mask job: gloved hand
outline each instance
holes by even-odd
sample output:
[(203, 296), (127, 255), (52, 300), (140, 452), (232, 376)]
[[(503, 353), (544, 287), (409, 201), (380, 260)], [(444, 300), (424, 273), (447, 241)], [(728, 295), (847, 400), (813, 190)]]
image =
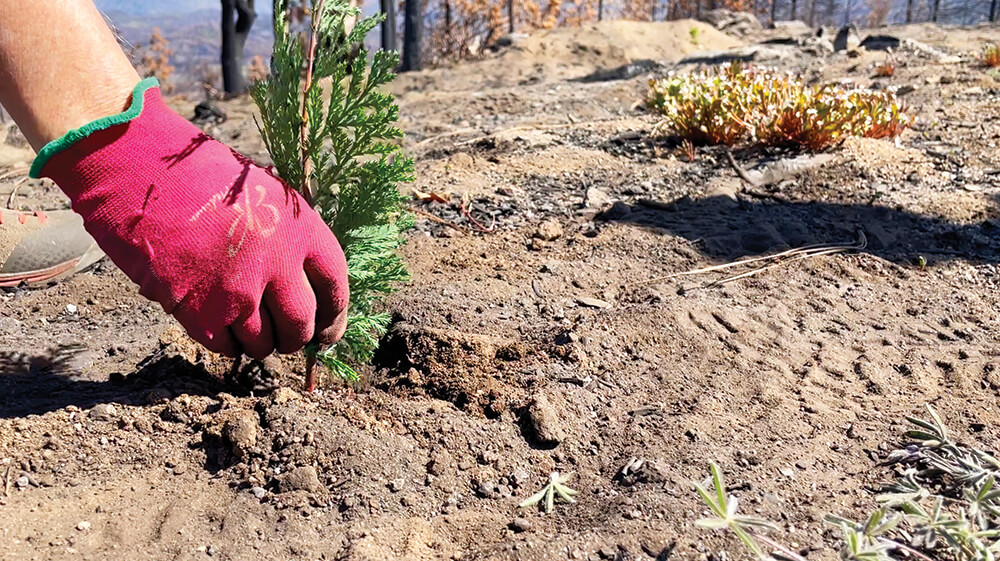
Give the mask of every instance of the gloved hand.
[(141, 294), (159, 303), (183, 325), (191, 336), (212, 351), (232, 356), (242, 352), (260, 359), (275, 350), (285, 353), (297, 351), (317, 334), (324, 344), (340, 339), (345, 328), (348, 299), (347, 268), (342, 248), (320, 216), (295, 192), (262, 167), (203, 133), (164, 105), (154, 78), (138, 83), (127, 111), (90, 123), (43, 147), (33, 165), (30, 175), (51, 177), (71, 199), (74, 210), (83, 216), (86, 228), (105, 252), (140, 288)]

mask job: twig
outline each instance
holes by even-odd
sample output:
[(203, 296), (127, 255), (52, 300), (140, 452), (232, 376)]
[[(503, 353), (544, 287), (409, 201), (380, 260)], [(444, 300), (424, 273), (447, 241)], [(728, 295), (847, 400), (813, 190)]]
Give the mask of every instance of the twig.
[[(302, 91), (300, 142), (301, 157), (303, 169), (303, 177), (300, 191), (308, 206), (312, 208), (313, 200), (310, 183), (312, 163), (309, 157), (307, 144), (309, 127), (308, 108), (308, 97), (313, 85), (313, 73), (315, 61), (317, 36), (322, 18), (324, 0), (318, 0), (311, 15), (310, 38), (306, 56), (307, 66), (305, 80)], [(305, 390), (311, 394), (316, 388), (316, 349), (306, 350), (305, 375)]]
[(753, 187), (759, 187), (760, 185), (749, 176), (746, 171), (739, 166), (732, 154), (731, 150), (726, 150), (725, 153), (727, 160), (730, 165), (739, 177), (748, 184)]
[(444, 138), (450, 137), (477, 131), (477, 129), (469, 128), (460, 129), (443, 133), (429, 137), (415, 144), (409, 148), (412, 151), (419, 149), (423, 146)]
[(472, 216), (470, 210), (467, 209), (466, 202), (467, 197), (463, 196), (461, 200), (461, 212), (476, 228), (485, 233), (490, 233), (494, 231), (496, 226), (496, 219), (495, 215), (491, 217), (492, 221), (491, 226), (487, 228), (484, 226)]
[(755, 539), (759, 540), (767, 544), (776, 550), (791, 561), (807, 561), (804, 557), (786, 547), (778, 542), (763, 534), (754, 532), (750, 532), (751, 536)]
[(15, 208), (14, 201), (19, 188), (22, 185), (27, 181), (28, 177), (26, 177), (14, 183), (6, 204), (6, 208), (10, 210), (14, 210)]
[(534, 125), (521, 125), (496, 131), (487, 135), (465, 140), (455, 145), (458, 146), (463, 146), (480, 142), (494, 137), (500, 134), (522, 131), (533, 130), (552, 130), (556, 129), (580, 127), (587, 125), (607, 123), (621, 120), (619, 119), (597, 119), (584, 121), (565, 123), (546, 124), (542, 123)]
[(858, 242), (852, 245), (846, 244), (831, 245), (827, 244), (813, 244), (787, 250), (776, 254), (739, 260), (729, 263), (670, 274), (642, 281), (638, 284), (650, 284), (678, 277), (707, 273), (762, 261), (778, 259), (807, 253), (837, 249), (843, 251), (864, 249), (867, 245), (867, 240), (863, 232), (859, 232), (860, 238)]
[[(312, 196), (310, 184), (311, 169), (312, 165), (308, 153), (307, 141), (309, 125), (308, 112), (308, 95), (312, 88), (312, 81), (315, 58), (316, 43), (320, 22), (322, 18), (324, 0), (318, 0), (311, 18), (311, 26), (310, 37), (307, 54), (307, 66), (305, 80), (303, 87), (302, 97), (300, 139), (301, 158), (303, 167), (303, 181), (300, 190), (308, 205), (312, 207)], [(307, 372), (307, 377), (311, 374)]]
[(4, 180), (14, 176), (26, 174), (29, 170), (28, 166), (21, 165), (17, 166), (13, 166), (5, 172), (0, 173), (0, 180)]
[(432, 221), (449, 227), (463, 233), (467, 233), (467, 229), (459, 225), (428, 212), (411, 206), (409, 210), (414, 213), (423, 216)]
[(753, 276), (758, 274), (799, 260), (847, 251), (849, 247), (838, 247), (820, 251), (810, 252), (797, 255), (793, 257), (740, 274), (709, 283), (706, 287), (713, 287), (718, 286)]
[(877, 540), (881, 543), (888, 545), (906, 552), (918, 558), (922, 561), (935, 561), (932, 558), (915, 549), (894, 540), (882, 537), (878, 537)]
[(6, 497), (10, 496), (11, 479), (11, 475), (13, 468), (13, 461), (11, 461), (6, 472), (5, 478), (4, 491)]

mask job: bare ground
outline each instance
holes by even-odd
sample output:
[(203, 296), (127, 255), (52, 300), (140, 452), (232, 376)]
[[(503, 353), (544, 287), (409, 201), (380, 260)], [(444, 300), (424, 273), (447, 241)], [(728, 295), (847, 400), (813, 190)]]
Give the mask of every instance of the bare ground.
[[(877, 464), (902, 433), (902, 418), (931, 403), (961, 437), (995, 448), (999, 379), (996, 342), (1000, 247), (996, 207), (1000, 126), (997, 81), (968, 55), (949, 63), (903, 50), (892, 85), (913, 87), (905, 98), (917, 121), (898, 143), (850, 141), (821, 163), (757, 188), (742, 184), (720, 150), (702, 148), (689, 163), (675, 141), (654, 136), (655, 118), (636, 109), (649, 77), (583, 82), (572, 80), (643, 56), (635, 53), (581, 63), (569, 44), (595, 44), (565, 33), (546, 54), (525, 49), (485, 61), (403, 77), (398, 86), (408, 150), (418, 159), (418, 191), (467, 196), (485, 234), (453, 205), (415, 201), (415, 207), (453, 224), (421, 219), (405, 251), (415, 279), (387, 303), (397, 320), (364, 384), (354, 389), (332, 384), (314, 395), (300, 395), (301, 366), (294, 356), (226, 379), (232, 364), (199, 350), (111, 264), (47, 289), (0, 294), (0, 557), (7, 559), (659, 559), (705, 559), (725, 550), (742, 556), (733, 540), (692, 527), (703, 513), (689, 482), (706, 477), (708, 461), (720, 462), (744, 508), (781, 524), (777, 538), (811, 559), (834, 559), (833, 534), (820, 520), (828, 512), (859, 517), (874, 505), (874, 491), (888, 472)], [(806, 259), (719, 287), (704, 287), (724, 274), (664, 279), (673, 273), (815, 243), (854, 243), (863, 233), (868, 243), (861, 251)], [(849, 78), (867, 85), (880, 52), (859, 56), (788, 56), (773, 63), (819, 80)], [(547, 515), (515, 506), (543, 485), (552, 471), (573, 472), (579, 501)], [(889, 30), (937, 45), (952, 55), (969, 54), (997, 32), (916, 27)], [(244, 99), (226, 103), (230, 121), (209, 131), (258, 159), (264, 156)], [(34, 182), (22, 187), (18, 204), (63, 205), (55, 188)], [(793, 155), (736, 151), (738, 165), (750, 171)], [(539, 60), (537, 78), (514, 73), (526, 52)], [(734, 38), (713, 46), (707, 32), (693, 51), (739, 46)], [(635, 29), (606, 26), (609, 45)], [(688, 29), (681, 24), (664, 44), (680, 44)], [(648, 58), (679, 59), (651, 44)], [(635, 458), (644, 462), (638, 471), (621, 473)]]

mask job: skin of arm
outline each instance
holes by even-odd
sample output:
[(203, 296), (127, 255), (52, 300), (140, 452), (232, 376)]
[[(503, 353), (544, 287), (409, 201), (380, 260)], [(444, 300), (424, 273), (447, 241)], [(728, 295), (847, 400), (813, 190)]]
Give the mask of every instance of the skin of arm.
[[(36, 151), (70, 131), (107, 116), (119, 114), (131, 104), (132, 92), (141, 78), (130, 63), (92, 0), (0, 0), (0, 104), (9, 112), (28, 141)], [(331, 325), (315, 336), (321, 343), (333, 343), (343, 335), (347, 321), (346, 307), (340, 311)], [(323, 291), (314, 294), (321, 306), (334, 300), (334, 294)], [(310, 285), (306, 272), (302, 269), (300, 283)], [(273, 311), (271, 316), (277, 323), (286, 318)], [(295, 275), (290, 269), (279, 274)], [(264, 298), (270, 305), (269, 294), (265, 293)]]
[(121, 112), (129, 103), (132, 90), (140, 78), (120, 48), (115, 38), (91, 0), (68, 0), (48, 1), (26, 0), (2, 0), (0, 4), (0, 103), (11, 115), (33, 148), (38, 151), (47, 143), (58, 138), (67, 132), (103, 117)]

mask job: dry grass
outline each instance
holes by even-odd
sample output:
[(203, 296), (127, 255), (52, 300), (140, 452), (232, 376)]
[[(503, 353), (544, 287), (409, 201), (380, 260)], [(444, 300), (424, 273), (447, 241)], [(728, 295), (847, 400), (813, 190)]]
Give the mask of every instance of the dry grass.
[(981, 56), (981, 60), (985, 66), (992, 68), (1000, 67), (1000, 45), (994, 45), (989, 45), (985, 47)]
[(895, 58), (890, 51), (887, 55), (885, 60), (875, 66), (875, 77), (888, 78), (894, 76), (897, 66)]

